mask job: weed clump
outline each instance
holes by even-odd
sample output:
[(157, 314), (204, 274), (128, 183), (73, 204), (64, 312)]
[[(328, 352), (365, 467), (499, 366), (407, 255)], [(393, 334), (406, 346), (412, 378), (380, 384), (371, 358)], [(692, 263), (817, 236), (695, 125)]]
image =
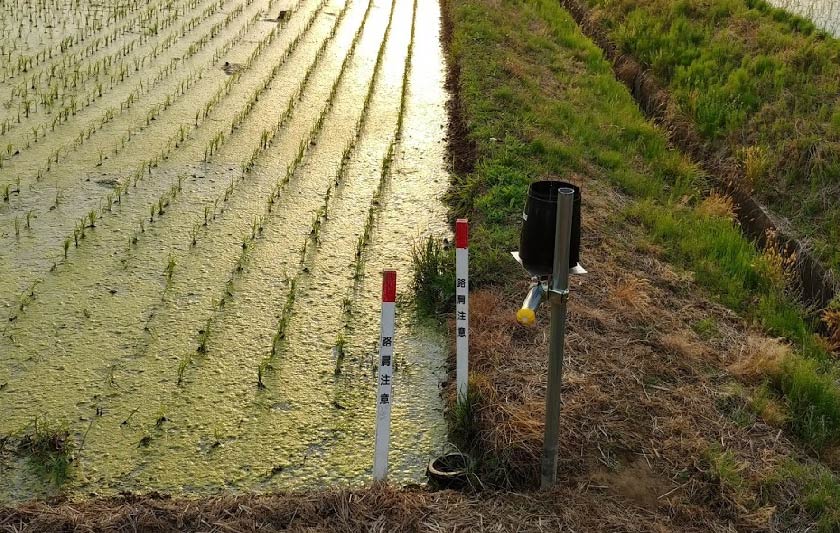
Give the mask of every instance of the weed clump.
[(74, 443), (71, 439), (69, 429), (64, 425), (51, 423), (43, 419), (36, 418), (32, 432), (24, 434), (19, 443), (18, 450), (27, 456), (39, 475), (58, 487), (68, 480), (72, 474), (71, 470), (74, 459)]
[(449, 413), (449, 435), (452, 440), (460, 449), (475, 452), (475, 443), (479, 442), (478, 435), (479, 431), (477, 417), (477, 411), (481, 402), (479, 390), (473, 383), (470, 383), (466, 395), (461, 402), (456, 402)]
[(415, 244), (412, 249), (413, 280), (411, 285), (415, 294), (418, 308), (421, 312), (433, 316), (451, 311), (453, 307), (455, 291), (454, 249), (433, 236), (429, 236), (426, 240)]

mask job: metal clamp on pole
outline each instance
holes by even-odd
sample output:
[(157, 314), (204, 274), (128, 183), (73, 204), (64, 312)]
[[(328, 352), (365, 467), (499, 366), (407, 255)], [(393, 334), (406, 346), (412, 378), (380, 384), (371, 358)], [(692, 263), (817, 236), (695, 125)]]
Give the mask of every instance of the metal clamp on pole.
[(548, 385), (546, 397), (546, 415), (543, 453), (541, 463), (541, 490), (551, 489), (555, 484), (556, 478), (561, 398), (561, 391), (564, 351), (566, 312), (567, 301), (569, 294), (570, 246), (572, 230), (574, 190), (570, 188), (559, 188), (552, 274), (548, 300), (551, 306), (550, 341), (548, 377)]

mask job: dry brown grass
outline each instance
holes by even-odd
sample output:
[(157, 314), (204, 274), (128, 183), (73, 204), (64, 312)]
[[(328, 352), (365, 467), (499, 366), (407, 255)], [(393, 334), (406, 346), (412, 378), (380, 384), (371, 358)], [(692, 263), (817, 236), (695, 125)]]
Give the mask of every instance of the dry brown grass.
[(779, 340), (760, 335), (748, 335), (739, 351), (736, 361), (728, 367), (730, 372), (744, 381), (750, 383), (757, 383), (763, 381), (768, 376), (777, 375), (783, 362), (791, 353), (790, 346)]
[(646, 279), (631, 276), (620, 281), (612, 290), (612, 296), (617, 304), (621, 306), (633, 308), (637, 311), (643, 312), (651, 305), (651, 299), (648, 293), (650, 286), (650, 282)]
[(821, 319), (825, 323), (829, 333), (828, 337), (829, 347), (834, 353), (840, 353), (840, 309), (826, 309), (823, 313)]
[(681, 330), (663, 335), (660, 339), (660, 343), (663, 348), (677, 355), (693, 359), (698, 360), (704, 356), (705, 352), (704, 346), (699, 342), (695, 340), (696, 336), (689, 330)]
[(713, 192), (708, 196), (698, 205), (696, 209), (698, 213), (705, 216), (718, 217), (734, 221), (735, 217), (734, 202), (730, 197)]
[[(604, 498), (596, 509), (591, 506), (592, 492), (597, 496), (598, 490), (584, 487), (564, 487), (552, 492), (531, 494), (500, 492), (472, 496), (450, 491), (434, 492), (395, 489), (386, 485), (369, 489), (347, 489), (301, 494), (246, 495), (193, 499), (172, 499), (158, 496), (105, 498), (85, 502), (31, 503), (12, 509), (0, 509), (0, 531), (17, 533), (73, 531), (128, 532), (169, 532), (198, 531), (211, 533), (288, 531), (293, 532), (501, 532), (616, 531), (631, 532), (670, 531), (667, 521), (648, 512), (625, 508), (620, 501)], [(701, 524), (685, 531), (704, 531)]]

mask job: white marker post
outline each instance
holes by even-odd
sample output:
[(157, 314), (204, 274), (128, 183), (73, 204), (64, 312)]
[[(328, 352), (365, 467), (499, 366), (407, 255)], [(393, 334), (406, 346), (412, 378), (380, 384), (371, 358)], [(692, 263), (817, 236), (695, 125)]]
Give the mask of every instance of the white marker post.
[(468, 392), (469, 330), (469, 278), (468, 235), (468, 220), (459, 218), (456, 222), (456, 352), (456, 370), (457, 398), (459, 404), (466, 400)]
[(375, 452), (373, 472), (373, 481), (384, 481), (387, 477), (392, 397), (393, 360), (394, 348), (396, 280), (396, 271), (386, 269), (383, 273), (382, 295), (381, 328), (379, 346), (379, 362), (377, 376), (378, 386), (376, 400), (377, 405), (375, 439)]

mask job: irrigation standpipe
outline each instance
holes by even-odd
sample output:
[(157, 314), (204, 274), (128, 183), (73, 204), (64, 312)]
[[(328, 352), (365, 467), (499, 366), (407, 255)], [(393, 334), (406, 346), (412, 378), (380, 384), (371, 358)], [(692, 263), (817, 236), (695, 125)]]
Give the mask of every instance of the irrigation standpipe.
[(556, 471), (558, 447), (561, 400), (561, 391), (566, 323), (566, 311), (569, 294), (569, 260), (572, 225), (574, 190), (569, 188), (560, 188), (557, 192), (557, 211), (551, 285), (547, 295), (551, 307), (548, 382), (546, 397), (546, 415), (543, 452), (541, 462), (541, 490), (552, 489), (556, 482)]
[(567, 303), (569, 296), (569, 275), (587, 273), (579, 264), (580, 252), (580, 188), (572, 184), (559, 181), (538, 181), (530, 184), (523, 216), (523, 222), (519, 252), (513, 252), (514, 257), (532, 277), (533, 282), (521, 308), (517, 313), (517, 321), (527, 326), (535, 324), (535, 312), (545, 294), (551, 308), (549, 357), (544, 440), (541, 462), (541, 490), (549, 490), (555, 486), (558, 448)]

